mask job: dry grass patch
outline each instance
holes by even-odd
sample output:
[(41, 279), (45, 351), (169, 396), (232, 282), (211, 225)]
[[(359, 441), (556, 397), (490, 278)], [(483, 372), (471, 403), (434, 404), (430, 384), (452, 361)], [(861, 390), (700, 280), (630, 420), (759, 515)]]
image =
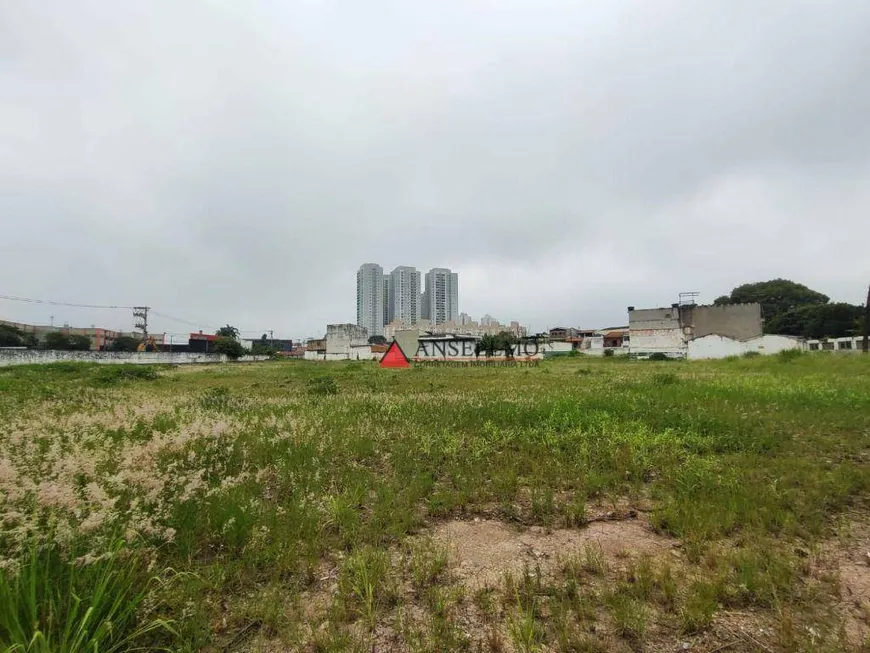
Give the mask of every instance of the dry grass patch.
[(655, 534), (643, 520), (595, 522), (577, 529), (548, 529), (537, 527), (519, 529), (495, 520), (476, 519), (471, 521), (454, 520), (437, 526), (432, 531), (432, 539), (449, 545), (453, 559), (453, 571), (471, 589), (498, 585), (506, 572), (518, 574), (526, 567), (539, 567), (547, 574), (567, 559), (580, 556), (591, 569), (624, 566), (626, 562), (644, 555), (658, 555), (667, 553), (676, 544), (675, 540)]

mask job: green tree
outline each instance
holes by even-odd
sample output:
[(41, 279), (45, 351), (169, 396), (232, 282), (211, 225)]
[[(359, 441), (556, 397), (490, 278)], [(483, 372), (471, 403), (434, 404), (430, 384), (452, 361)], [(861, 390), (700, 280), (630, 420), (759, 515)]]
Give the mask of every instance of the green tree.
[(371, 344), (383, 345), (388, 344), (385, 336), (381, 335), (373, 335), (368, 338), (368, 342), (371, 346)]
[(475, 355), (479, 356), (480, 353), (484, 353), (488, 357), (493, 356), (495, 352), (499, 350), (499, 340), (497, 336), (490, 334), (486, 334), (475, 344)]
[(213, 352), (215, 353), (228, 355), (227, 356), (232, 359), (237, 359), (245, 354), (245, 349), (239, 341), (231, 337), (221, 336), (214, 341)]
[(255, 355), (261, 355), (272, 356), (275, 354), (275, 350), (265, 332), (258, 341), (253, 343), (252, 346), (251, 353)]
[(44, 349), (51, 350), (66, 351), (70, 349), (70, 340), (68, 335), (60, 331), (48, 332), (43, 341)]
[(136, 352), (140, 342), (138, 339), (131, 336), (120, 336), (114, 340), (110, 348), (110, 351), (119, 352)]
[(829, 300), (828, 296), (813, 290), (804, 285), (785, 279), (778, 278), (767, 281), (744, 284), (733, 289), (730, 295), (717, 298), (713, 303), (717, 305), (747, 303), (761, 303), (764, 320), (764, 331), (768, 333), (781, 333), (789, 335), (802, 335), (803, 326), (795, 321), (807, 319), (807, 310), (793, 312), (801, 307), (826, 305)]
[(844, 337), (861, 334), (861, 330), (855, 328), (863, 312), (863, 307), (839, 302), (819, 305), (806, 305), (792, 308), (777, 316), (771, 331), (787, 335), (803, 336), (807, 338)]
[(269, 345), (268, 343), (264, 344), (259, 342), (253, 342), (251, 350), (251, 354), (255, 355), (266, 356), (272, 356), (275, 354), (276, 350)]
[(75, 351), (87, 351), (91, 349), (91, 338), (84, 335), (71, 335), (69, 338), (69, 349)]
[(513, 356), (515, 347), (518, 342), (516, 335), (508, 331), (501, 331), (496, 337), (496, 349), (500, 351), (504, 351), (507, 358), (512, 358)]
[(217, 336), (235, 339), (238, 340), (240, 333), (237, 328), (227, 324), (227, 325), (218, 329), (216, 333)]
[(38, 344), (34, 334), (25, 332), (15, 327), (8, 325), (0, 324), (0, 347), (22, 347), (35, 348)]

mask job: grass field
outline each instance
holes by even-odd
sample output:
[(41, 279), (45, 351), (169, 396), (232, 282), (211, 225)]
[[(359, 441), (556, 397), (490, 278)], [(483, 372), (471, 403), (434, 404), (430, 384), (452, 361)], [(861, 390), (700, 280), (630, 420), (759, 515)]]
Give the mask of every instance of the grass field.
[(837, 651), (870, 649), (870, 356), (787, 355), (706, 362), (660, 362), (573, 358), (548, 361), (533, 369), (380, 369), (374, 364), (285, 362), (169, 369), (68, 364), (0, 369), (0, 645), (22, 651), (101, 651), (162, 648), (184, 651)]

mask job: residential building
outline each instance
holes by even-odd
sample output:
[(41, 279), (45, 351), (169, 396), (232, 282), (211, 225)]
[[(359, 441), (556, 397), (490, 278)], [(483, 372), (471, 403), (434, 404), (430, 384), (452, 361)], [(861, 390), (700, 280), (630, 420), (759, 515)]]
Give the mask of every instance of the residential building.
[(421, 318), (421, 275), (414, 267), (404, 266), (399, 266), (390, 273), (388, 294), (389, 298), (389, 322), (399, 320), (411, 325), (416, 325)]
[(578, 337), (578, 329), (571, 327), (554, 327), (549, 330), (549, 339), (551, 342), (558, 341), (566, 341), (574, 339)]
[(390, 300), (389, 287), (390, 275), (384, 274), (382, 278), (383, 292), (383, 311), (382, 324), (385, 326), (391, 322), (390, 314)]
[(380, 265), (373, 263), (366, 263), (361, 266), (357, 273), (357, 325), (366, 329), (369, 336), (376, 335), (383, 335), (385, 298), (384, 296), (383, 269)]
[(456, 322), (459, 316), (458, 305), (458, 275), (445, 268), (433, 268), (425, 275), (425, 289), (423, 295), (421, 311), (422, 317), (429, 320), (434, 325), (443, 324), (447, 322)]
[(599, 330), (597, 333), (603, 337), (603, 345), (605, 349), (615, 349), (627, 347), (630, 341), (629, 326), (621, 326), (619, 327), (611, 327)]

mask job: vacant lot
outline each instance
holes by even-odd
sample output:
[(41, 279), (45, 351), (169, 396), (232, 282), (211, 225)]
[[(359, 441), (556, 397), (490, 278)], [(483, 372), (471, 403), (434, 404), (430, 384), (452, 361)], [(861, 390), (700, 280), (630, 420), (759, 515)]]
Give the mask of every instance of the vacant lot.
[(700, 363), (561, 359), (530, 369), (379, 369), (373, 364), (270, 363), (185, 369), (70, 366), (0, 369), (0, 645), (34, 651), (125, 650), (133, 646), (191, 651), (819, 651), (870, 650), (870, 356), (804, 355)]

